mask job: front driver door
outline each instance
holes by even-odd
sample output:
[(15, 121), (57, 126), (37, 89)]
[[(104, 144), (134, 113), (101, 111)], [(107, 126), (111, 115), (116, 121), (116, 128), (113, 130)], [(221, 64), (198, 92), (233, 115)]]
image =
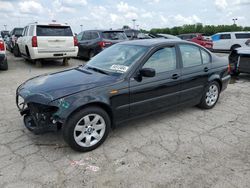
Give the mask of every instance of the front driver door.
[(141, 81), (136, 80), (138, 79), (132, 78), (130, 80), (130, 117), (136, 116), (155, 111), (165, 108), (168, 108), (177, 104), (179, 100), (180, 82), (179, 84), (180, 76), (180, 72), (179, 67), (177, 61), (176, 51), (176, 47), (174, 46), (165, 46), (154, 51), (154, 53), (152, 54), (141, 68), (151, 68), (155, 69), (156, 73), (155, 77), (147, 78), (143, 77)]

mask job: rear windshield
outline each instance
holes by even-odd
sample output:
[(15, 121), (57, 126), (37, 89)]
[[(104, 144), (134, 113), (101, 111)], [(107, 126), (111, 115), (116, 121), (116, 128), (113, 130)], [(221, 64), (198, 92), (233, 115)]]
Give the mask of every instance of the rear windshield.
[(18, 28), (20, 29), (15, 29), (13, 34), (16, 35), (22, 35), (23, 29), (24, 28)]
[(103, 34), (103, 38), (105, 39), (114, 40), (123, 40), (127, 39), (127, 38), (124, 32), (120, 31), (122, 32), (116, 31), (108, 31), (101, 33)]
[(39, 26), (38, 24), (37, 29), (37, 36), (73, 36), (73, 34), (70, 27), (68, 26)]
[(235, 35), (237, 39), (250, 39), (250, 33), (236, 33)]

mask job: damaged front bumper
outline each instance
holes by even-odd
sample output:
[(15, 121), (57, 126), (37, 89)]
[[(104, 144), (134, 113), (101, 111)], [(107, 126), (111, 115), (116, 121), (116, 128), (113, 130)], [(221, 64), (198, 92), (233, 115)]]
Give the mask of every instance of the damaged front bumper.
[(18, 95), (16, 97), (16, 103), (21, 115), (24, 117), (24, 124), (28, 130), (29, 130), (36, 134), (41, 134), (46, 132), (57, 131), (60, 126), (60, 122), (55, 118), (57, 117), (53, 115), (58, 111), (58, 107), (54, 106), (44, 105), (46, 104), (41, 104), (33, 102), (26, 103), (22, 96)]
[(63, 122), (63, 121), (59, 116), (62, 110), (66, 109), (67, 105), (66, 101), (61, 100), (57, 100), (55, 101), (51, 96), (41, 93), (31, 93), (28, 91), (24, 89), (20, 89), (21, 85), (17, 88), (16, 95), (16, 104), (18, 108), (20, 113), (24, 118), (24, 124), (28, 130), (29, 130), (36, 134), (41, 134), (47, 132), (56, 131), (62, 126)]

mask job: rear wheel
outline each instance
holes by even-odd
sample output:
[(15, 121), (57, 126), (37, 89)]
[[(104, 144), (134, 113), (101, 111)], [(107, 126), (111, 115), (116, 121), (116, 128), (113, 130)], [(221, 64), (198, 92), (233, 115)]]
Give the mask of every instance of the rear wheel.
[(89, 53), (89, 60), (91, 60), (95, 55), (94, 51), (92, 49)]
[(216, 104), (219, 98), (220, 92), (220, 87), (218, 82), (214, 81), (210, 83), (209, 83), (205, 90), (200, 103), (199, 106), (201, 108), (205, 109), (209, 109), (213, 108)]
[(21, 55), (18, 45), (15, 45), (13, 48), (13, 53), (15, 57), (20, 57)]
[(40, 60), (35, 60), (35, 66), (38, 67), (42, 67), (42, 61)]
[(68, 66), (69, 64), (69, 59), (68, 58), (64, 58), (63, 61), (62, 65), (64, 66)]
[(105, 140), (108, 135), (110, 130), (111, 122), (109, 116), (103, 109), (96, 107), (88, 107), (76, 113), (68, 119), (67, 123), (63, 126), (63, 133), (64, 139), (69, 145), (74, 150), (83, 152), (90, 151), (96, 148), (102, 144)]

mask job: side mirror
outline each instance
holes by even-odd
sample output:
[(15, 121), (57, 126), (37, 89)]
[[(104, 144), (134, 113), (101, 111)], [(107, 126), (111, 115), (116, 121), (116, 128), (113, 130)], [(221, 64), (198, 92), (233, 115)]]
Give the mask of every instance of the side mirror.
[(140, 75), (144, 77), (154, 77), (156, 73), (155, 70), (156, 69), (148, 68), (144, 68), (140, 70)]

